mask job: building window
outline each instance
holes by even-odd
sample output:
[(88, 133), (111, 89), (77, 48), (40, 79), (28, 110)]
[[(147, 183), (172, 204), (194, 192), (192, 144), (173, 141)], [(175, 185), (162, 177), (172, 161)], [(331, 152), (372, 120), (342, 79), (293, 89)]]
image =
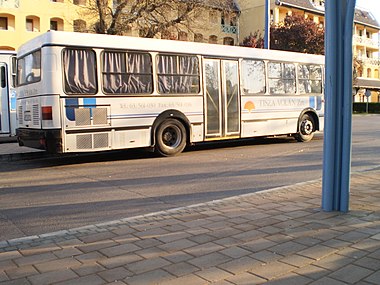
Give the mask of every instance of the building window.
[(187, 41), (188, 39), (188, 34), (186, 32), (180, 31), (178, 34), (178, 39), (181, 41)]
[(50, 30), (58, 31), (58, 22), (56, 21), (50, 21)]
[(6, 17), (0, 17), (0, 30), (8, 30), (8, 18)]
[(34, 30), (34, 26), (33, 19), (26, 19), (26, 31), (33, 32)]
[(225, 25), (228, 24), (228, 15), (226, 13), (222, 13), (221, 16), (221, 25)]
[(218, 37), (216, 35), (213, 35), (209, 36), (209, 43), (213, 44), (217, 44), (218, 42)]
[(75, 0), (72, 2), (76, 5), (86, 5), (86, 0)]
[(210, 11), (209, 14), (209, 22), (214, 24), (217, 23), (218, 19), (217, 21), (218, 18), (217, 13), (216, 11)]
[(223, 40), (223, 44), (226, 45), (234, 45), (234, 39), (230, 37), (225, 37)]
[(199, 33), (198, 33), (194, 35), (194, 42), (203, 42), (203, 35)]
[(372, 78), (372, 72), (370, 68), (368, 68), (367, 71), (367, 78)]
[(125, 32), (124, 30), (123, 35), (132, 36), (132, 27), (131, 25), (127, 25), (125, 28)]
[(86, 29), (86, 21), (79, 19), (75, 20), (74, 19), (73, 23), (74, 32), (84, 32)]

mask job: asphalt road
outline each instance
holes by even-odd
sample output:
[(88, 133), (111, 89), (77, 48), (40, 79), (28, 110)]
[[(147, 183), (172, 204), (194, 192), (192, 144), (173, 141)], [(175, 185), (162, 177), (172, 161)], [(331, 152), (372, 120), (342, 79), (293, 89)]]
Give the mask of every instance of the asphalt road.
[[(222, 198), (321, 178), (322, 166), (323, 134), (318, 134), (310, 143), (298, 143), (292, 138), (253, 139), (236, 142), (215, 143), (192, 147), (177, 157), (167, 158), (156, 157), (151, 153), (138, 150), (75, 156), (66, 156), (27, 161), (7, 163), (0, 166), (0, 240), (38, 234), (103, 222)], [(355, 115), (353, 123), (353, 138), (352, 171), (361, 171), (380, 167), (380, 115)]]

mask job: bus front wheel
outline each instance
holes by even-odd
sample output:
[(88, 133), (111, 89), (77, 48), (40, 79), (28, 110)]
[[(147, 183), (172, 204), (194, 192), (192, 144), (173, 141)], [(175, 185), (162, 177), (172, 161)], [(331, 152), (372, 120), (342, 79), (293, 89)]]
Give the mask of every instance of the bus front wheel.
[(313, 118), (308, 114), (304, 114), (301, 118), (299, 122), (298, 132), (295, 136), (296, 140), (300, 142), (307, 142), (313, 139), (315, 128), (315, 123)]
[(156, 130), (155, 137), (156, 143), (155, 150), (159, 155), (164, 156), (174, 156), (182, 152), (186, 145), (186, 130), (183, 124), (179, 121), (175, 119), (168, 119), (164, 121), (164, 122), (160, 124)]

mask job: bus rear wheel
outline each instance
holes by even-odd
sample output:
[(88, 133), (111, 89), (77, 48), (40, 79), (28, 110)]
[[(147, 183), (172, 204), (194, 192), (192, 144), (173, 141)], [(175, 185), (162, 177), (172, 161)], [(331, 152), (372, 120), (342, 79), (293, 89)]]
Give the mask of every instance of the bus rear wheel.
[(186, 145), (187, 136), (185, 127), (181, 122), (175, 119), (167, 119), (157, 127), (155, 134), (155, 139), (156, 143), (155, 148), (156, 153), (162, 156), (174, 156), (182, 152)]
[(300, 142), (306, 142), (310, 141), (314, 137), (315, 125), (314, 119), (308, 114), (304, 114), (299, 122), (298, 132), (295, 136), (296, 140)]

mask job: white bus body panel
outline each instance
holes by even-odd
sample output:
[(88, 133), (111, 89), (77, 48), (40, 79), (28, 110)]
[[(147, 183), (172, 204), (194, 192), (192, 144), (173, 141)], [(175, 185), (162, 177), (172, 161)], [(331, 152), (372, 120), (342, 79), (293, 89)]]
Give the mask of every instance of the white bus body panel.
[[(203, 96), (161, 97), (154, 96), (144, 97), (132, 97), (108, 98), (105, 96), (100, 97), (78, 98), (71, 98), (67, 97), (61, 99), (62, 114), (64, 114), (63, 129), (65, 133), (63, 145), (66, 152), (88, 151), (118, 149), (140, 147), (147, 147), (152, 145), (151, 135), (152, 131), (151, 127), (158, 116), (162, 113), (168, 110), (176, 110), (184, 114), (188, 119), (192, 128), (192, 132), (191, 142), (198, 142), (203, 140)], [(77, 133), (80, 129), (81, 133)]]
[[(306, 109), (312, 109), (319, 115), (323, 115), (323, 100), (322, 95), (318, 95), (314, 96), (291, 96), (287, 97), (281, 96), (242, 96), (242, 130), (241, 137), (268, 136), (275, 134), (293, 134), (297, 132), (298, 121), (302, 111)], [(320, 120), (320, 131), (323, 131), (323, 121)]]
[(16, 115), (16, 89), (12, 85), (12, 58), (16, 56), (16, 52), (8, 51), (0, 51), (0, 67), (5, 74), (2, 74), (4, 80), (0, 86), (0, 137), (5, 137), (14, 136), (16, 131), (17, 124)]

